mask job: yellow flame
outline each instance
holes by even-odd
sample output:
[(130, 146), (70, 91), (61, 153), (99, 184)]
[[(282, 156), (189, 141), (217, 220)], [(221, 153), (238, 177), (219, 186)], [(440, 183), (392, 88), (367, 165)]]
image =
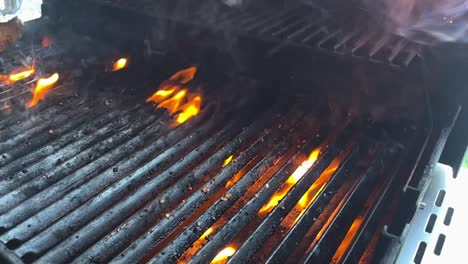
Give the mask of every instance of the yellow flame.
[(27, 78), (35, 74), (35, 70), (33, 66), (32, 68), (28, 69), (21, 70), (15, 71), (9, 74), (8, 79), (9, 82), (12, 83), (16, 82), (23, 79)]
[(187, 92), (186, 90), (181, 90), (172, 97), (160, 103), (157, 107), (158, 108), (165, 108), (170, 114), (174, 114), (177, 110), (181, 102), (184, 98), (186, 96)]
[(179, 109), (177, 110), (183, 111), (177, 116), (176, 121), (179, 125), (185, 122), (194, 116), (195, 116), (199, 113), (201, 105), (202, 100), (201, 96), (196, 96), (196, 97), (184, 105)]
[(280, 191), (271, 198), (270, 199), (267, 204), (264, 205), (259, 211), (259, 213), (264, 213), (268, 212), (275, 207), (276, 207), (281, 200), (287, 193), (287, 191)]
[(176, 91), (176, 87), (173, 87), (169, 88), (161, 89), (157, 91), (150, 97), (145, 101), (147, 102), (151, 102), (158, 103), (164, 100), (174, 93)]
[(340, 160), (334, 160), (321, 175), (306, 192), (301, 198), (296, 205), (295, 209), (301, 212), (299, 214), (295, 219), (293, 225), (295, 225), (299, 220), (305, 212), (308, 207), (316, 200), (322, 191), (326, 186), (326, 184), (331, 178), (340, 165)]
[(59, 78), (59, 73), (55, 73), (50, 76), (51, 77), (43, 78), (42, 78), (38, 80), (33, 92), (33, 96), (32, 100), (28, 103), (27, 108), (31, 108), (38, 104), (39, 101), (44, 99), (46, 95), (49, 91), (52, 86), (57, 82)]
[(211, 262), (211, 264), (220, 263), (224, 262), (236, 252), (236, 249), (230, 245), (219, 252)]
[(199, 240), (203, 240), (207, 238), (214, 230), (213, 227), (211, 227), (205, 231), (199, 238)]
[(128, 59), (126, 58), (122, 58), (118, 59), (115, 63), (114, 61), (113, 68), (113, 72), (118, 71), (126, 67), (128, 63)]
[(311, 152), (308, 158), (304, 161), (301, 164), (292, 174), (287, 180), (280, 190), (277, 191), (270, 199), (259, 211), (261, 214), (269, 212), (278, 205), (278, 204), (289, 191), (305, 174), (314, 164), (317, 160), (319, 156), (320, 152), (320, 147)]
[(315, 149), (317, 150), (312, 151), (309, 156), (307, 160), (306, 160), (294, 171), (292, 175), (288, 178), (287, 183), (292, 184), (293, 184), (297, 183), (313, 165), (317, 160), (320, 153), (320, 149)]
[(208, 229), (193, 243), (191, 247), (186, 250), (180, 257), (177, 262), (179, 264), (188, 263), (189, 261), (198, 251), (207, 241), (207, 237), (211, 235), (214, 231), (216, 227), (214, 226), (213, 226)]
[(223, 167), (224, 167), (230, 164), (233, 158), (233, 155), (230, 155), (229, 157), (224, 160)]

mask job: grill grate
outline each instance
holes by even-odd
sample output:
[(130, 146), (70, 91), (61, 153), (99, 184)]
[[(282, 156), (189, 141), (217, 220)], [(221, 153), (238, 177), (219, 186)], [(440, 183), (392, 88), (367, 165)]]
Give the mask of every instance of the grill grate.
[(370, 28), (359, 25), (355, 27), (345, 27), (336, 21), (337, 14), (333, 14), (317, 6), (293, 3), (283, 6), (270, 4), (261, 8), (233, 8), (221, 7), (211, 2), (194, 7), (183, 1), (178, 1), (179, 5), (168, 4), (163, 1), (159, 3), (144, 1), (112, 1), (90, 0), (91, 5), (98, 4), (121, 9), (147, 15), (152, 17), (173, 20), (206, 28), (207, 27), (219, 32), (229, 32), (278, 43), (269, 53), (273, 53), (286, 46), (300, 46), (330, 52), (341, 56), (346, 55), (392, 66), (396, 68), (406, 68), (411, 64), (423, 58), (423, 47), (417, 43), (413, 43), (402, 37), (386, 32), (379, 28)]
[[(71, 98), (66, 104), (50, 106), (21, 122), (3, 121), (0, 137), (7, 139), (0, 144), (0, 241), (14, 254), (27, 263), (107, 262), (128, 263), (142, 260), (157, 263), (173, 262), (186, 258), (192, 262), (208, 262), (228, 244), (236, 245), (237, 251), (232, 257), (231, 262), (255, 258), (276, 262), (301, 257), (310, 261), (331, 259), (355, 220), (372, 218), (371, 214), (357, 215), (364, 201), (371, 207), (377, 203), (386, 183), (384, 169), (391, 165), (401, 150), (394, 141), (381, 134), (377, 125), (369, 126), (361, 122), (352, 122), (343, 129), (331, 129), (317, 123), (311, 129), (308, 117), (296, 108), (286, 113), (267, 110), (262, 114), (245, 118), (248, 108), (212, 112), (214, 106), (207, 105), (200, 115), (180, 126), (172, 128), (170, 118), (164, 112), (139, 105), (128, 107), (100, 104), (90, 99), (84, 101)], [(319, 147), (322, 151), (315, 165), (292, 187), (271, 212), (259, 214), (259, 209), (280, 189), (309, 152)], [(195, 251), (192, 247), (210, 227), (214, 231)], [(298, 211), (298, 202), (312, 192), (316, 197)], [(337, 166), (336, 172), (324, 180), (325, 171), (332, 166)], [(231, 154), (234, 158), (225, 167), (223, 163)], [(308, 249), (300, 253), (291, 251), (295, 247)], [(309, 241), (312, 236), (321, 238), (316, 242)], [(233, 114), (239, 118), (225, 119)], [(330, 250), (317, 250), (325, 246)], [(322, 218), (330, 219), (329, 225)]]
[[(302, 105), (304, 99), (281, 98), (279, 107), (259, 111), (259, 97), (269, 102), (261, 92), (248, 89), (249, 97), (240, 91), (229, 91), (232, 98), (224, 98), (229, 86), (211, 93), (231, 102), (222, 105), (208, 92), (206, 102), (217, 102), (204, 106), (200, 114), (181, 126), (175, 127), (166, 112), (141, 104), (144, 100), (133, 94), (127, 98), (123, 93), (117, 98), (119, 86), (109, 80), (120, 76), (108, 72), (96, 85), (112, 94), (100, 90), (88, 93), (77, 90), (82, 83), (70, 73), (77, 63), (55, 63), (52, 57), (60, 57), (62, 49), (56, 45), (53, 49), (46, 48), (33, 51), (45, 64), (40, 70), (61, 68), (62, 83), (55, 88), (68, 91), (52, 95), (32, 109), (15, 108), (0, 112), (0, 261), (6, 258), (31, 263), (102, 263), (112, 261), (119, 263), (148, 262), (158, 263), (189, 262), (208, 262), (227, 246), (235, 248), (230, 263), (252, 259), (260, 261), (281, 262), (301, 259), (310, 262), (361, 257), (370, 239), (364, 232), (379, 232), (375, 226), (383, 221), (379, 215), (402, 184), (394, 184), (396, 176), (386, 170), (394, 168), (405, 150), (398, 141), (387, 135), (381, 125), (355, 119), (344, 127), (328, 125), (326, 110), (311, 109)], [(320, 19), (311, 24), (308, 19), (296, 20), (304, 11), (296, 9), (286, 9), (279, 20), (267, 20), (277, 13), (267, 9), (257, 17), (242, 12), (242, 30), (291, 39), (305, 37), (311, 42), (324, 28)], [(269, 212), (259, 211), (288, 184), (290, 176), (312, 150), (320, 149), (318, 160), (284, 195)], [(7, 88), (14, 94), (0, 94), (1, 101), (9, 102), (21, 97), (21, 84), (30, 92), (32, 83), (26, 80)], [(232, 27), (239, 15), (238, 11), (230, 10), (222, 19), (219, 28)], [(6, 66), (4, 72), (19, 67), (19, 60)], [(386, 42), (382, 40), (372, 52), (377, 55)], [(329, 33), (330, 39), (342, 33), (338, 30)], [(27, 58), (32, 50), (26, 46), (23, 52)], [(340, 46), (358, 35), (353, 32)], [(414, 135), (409, 133), (403, 142), (410, 142)], [(316, 25), (320, 27), (319, 33), (310, 34)], [(244, 95), (242, 100), (235, 100), (235, 93)]]

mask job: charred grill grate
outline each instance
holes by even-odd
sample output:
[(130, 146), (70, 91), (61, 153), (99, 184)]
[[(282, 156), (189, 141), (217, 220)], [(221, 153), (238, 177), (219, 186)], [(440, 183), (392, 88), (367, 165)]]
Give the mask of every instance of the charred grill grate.
[(248, 12), (247, 16), (239, 13), (215, 21), (216, 28), (224, 30), (233, 29), (241, 33), (247, 33), (260, 38), (273, 40), (279, 42), (279, 46), (271, 51), (271, 53), (287, 45), (297, 46), (312, 47), (342, 55), (350, 55), (368, 59), (375, 62), (388, 64), (397, 67), (406, 67), (417, 58), (421, 56), (420, 46), (410, 43), (406, 39), (391, 35), (362, 28), (356, 29), (344, 29), (333, 23), (332, 17), (325, 11), (317, 7), (299, 6), (280, 11), (273, 9), (260, 15), (255, 12)]
[[(165, 263), (186, 260), (193, 263), (208, 262), (228, 245), (236, 249), (230, 262), (258, 259), (282, 262), (291, 258), (314, 262), (362, 254), (363, 249), (351, 246), (366, 240), (378, 229), (369, 225), (375, 213), (380, 211), (395, 178), (388, 170), (402, 151), (395, 141), (381, 134), (378, 126), (353, 121), (343, 129), (328, 128), (317, 123), (313, 128), (299, 109), (274, 113), (268, 110), (262, 114), (248, 118), (234, 109), (209, 116), (213, 106), (206, 106), (201, 115), (178, 127), (172, 127), (170, 118), (163, 111), (141, 106), (125, 107), (100, 104), (91, 100), (70, 99), (62, 105), (52, 105), (22, 120), (6, 119), (1, 121), (0, 166), (0, 240), (12, 254), (27, 263), (107, 262), (130, 263), (143, 260), (158, 263)], [(320, 148), (319, 158), (309, 171), (294, 184), (270, 211), (260, 213), (261, 208), (287, 183), (289, 177), (311, 151)], [(367, 229), (372, 229), (366, 236), (359, 234)], [(204, 239), (205, 232), (213, 232)], [(232, 161), (226, 161), (232, 154)]]
[[(0, 261), (6, 258), (21, 263), (103, 263), (111, 261), (118, 263), (150, 262), (155, 263), (172, 263), (176, 262), (207, 263), (225, 253), (224, 261), (233, 263), (255, 261), (277, 263), (298, 260), (310, 263), (336, 261), (356, 262), (369, 257), (388, 219), (381, 217), (394, 209), (391, 202), (399, 193), (406, 180), (400, 167), (410, 151), (420, 150), (412, 142), (415, 132), (399, 122), (395, 130), (404, 130), (403, 135), (389, 133), (384, 124), (348, 118), (345, 125), (332, 125), (328, 122), (328, 106), (307, 102), (310, 106), (290, 94), (277, 101), (273, 110), (260, 106), (261, 100), (276, 100), (262, 94), (262, 88), (248, 90), (248, 96), (241, 90), (228, 90), (238, 84), (228, 85), (215, 91), (207, 89), (201, 113), (178, 127), (164, 110), (155, 110), (132, 90), (117, 84), (125, 82), (132, 86), (148, 85), (134, 82), (147, 64), (138, 65), (136, 58), (126, 72), (110, 73), (105, 66), (120, 53), (113, 50), (100, 54), (105, 59), (65, 53), (80, 59), (59, 63), (54, 60), (62, 51), (57, 45), (52, 49), (46, 48), (33, 51), (44, 63), (44, 73), (60, 69), (63, 77), (55, 88), (66, 88), (66, 92), (51, 95), (34, 109), (24, 110), (24, 102), (19, 99), (18, 107), (0, 112)], [(316, 26), (330, 33), (320, 44), (325, 48), (334, 37), (340, 38), (341, 31), (328, 31), (320, 18), (314, 24), (304, 17), (304, 11), (293, 7), (281, 13), (265, 10), (257, 16), (231, 9), (215, 20), (219, 30), (237, 25), (245, 32), (276, 37), (294, 42), (296, 37), (308, 35), (306, 43), (319, 35), (310, 34)], [(33, 80), (23, 80), (1, 92), (0, 101), (10, 103), (31, 90)], [(11, 58), (2, 71), (6, 73), (22, 64), (13, 53), (4, 57)], [(295, 173), (313, 153), (319, 153), (313, 163), (303, 170), (302, 177), (294, 178)], [(372, 54), (378, 54), (386, 45), (388, 39), (375, 42)], [(345, 47), (357, 34), (340, 39), (340, 47)], [(93, 86), (80, 89), (84, 82), (95, 82)], [(31, 47), (24, 47), (23, 54), (31, 54)], [(344, 116), (339, 109), (330, 115)], [(390, 54), (399, 56), (399, 48)], [(149, 74), (154, 75), (154, 68), (148, 68)], [(91, 46), (96, 49), (99, 45), (91, 41)]]
[(152, 1), (111, 1), (89, 0), (89, 5), (101, 5), (109, 11), (111, 6), (119, 10), (133, 11), (135, 15), (144, 14), (150, 17), (159, 18), (195, 25), (200, 28), (208, 28), (224, 34), (228, 32), (277, 43), (276, 47), (271, 50), (270, 54), (276, 52), (283, 47), (292, 46), (317, 49), (341, 56), (349, 56), (392, 66), (396, 68), (404, 68), (423, 58), (423, 49), (421, 45), (411, 42), (404, 38), (383, 31), (379, 28), (375, 29), (367, 27), (345, 27), (336, 21), (339, 14), (332, 14), (317, 6), (291, 3), (284, 6), (280, 6), (272, 4), (265, 5), (260, 8), (231, 8), (217, 5), (211, 2), (207, 4), (194, 7), (188, 2), (179, 1), (177, 5), (161, 1), (156, 2)]

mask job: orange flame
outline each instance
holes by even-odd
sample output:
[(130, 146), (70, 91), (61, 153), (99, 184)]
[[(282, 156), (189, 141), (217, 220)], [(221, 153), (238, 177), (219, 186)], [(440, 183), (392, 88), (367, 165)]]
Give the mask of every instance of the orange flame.
[(175, 94), (174, 96), (161, 103), (156, 107), (159, 108), (165, 108), (171, 115), (175, 113), (177, 110), (182, 101), (185, 97), (187, 93), (187, 90), (184, 89)]
[[(190, 94), (186, 88), (182, 88), (181, 85), (186, 84), (194, 78), (197, 71), (197, 67), (191, 67), (180, 71), (171, 76), (168, 81), (163, 82), (158, 89), (153, 95), (146, 99), (146, 102), (153, 102), (160, 105), (155, 108), (165, 108), (169, 113), (171, 115), (175, 113), (180, 112), (175, 119), (175, 124), (181, 124), (185, 122), (198, 114), (200, 111), (202, 100), (202, 96), (200, 95)], [(187, 102), (184, 105), (185, 98), (189, 98)]]
[(363, 219), (361, 217), (357, 217), (353, 222), (344, 238), (342, 242), (336, 251), (335, 254), (332, 259), (333, 262), (336, 263), (340, 260), (348, 247), (354, 238), (358, 231), (361, 225)]
[(169, 78), (169, 82), (164, 82), (160, 86), (158, 90), (150, 97), (145, 102), (151, 102), (158, 103), (164, 100), (178, 89), (180, 89), (180, 84), (186, 84), (193, 79), (196, 73), (197, 69), (196, 67), (192, 67), (179, 71)]
[(241, 177), (245, 174), (245, 171), (242, 171), (242, 170), (238, 172), (226, 183), (225, 188), (227, 189), (231, 187), (237, 182), (239, 181)]
[(19, 69), (12, 72), (8, 75), (8, 83), (11, 84), (21, 80), (29, 77), (35, 74), (35, 69), (33, 65), (32, 67), (25, 69)]
[(193, 66), (186, 69), (182, 70), (179, 71), (169, 78), (169, 80), (183, 84), (186, 84), (194, 78), (197, 71), (197, 67)]
[(170, 87), (172, 88), (162, 89), (161, 89), (157, 91), (150, 97), (145, 101), (147, 102), (151, 102), (158, 103), (164, 100), (171, 95), (176, 91), (176, 87)]
[(316, 200), (324, 188), (325, 188), (326, 184), (331, 178), (340, 165), (340, 160), (334, 160), (320, 176), (312, 185), (301, 198), (296, 205), (295, 209), (300, 212), (296, 217), (292, 225), (295, 225), (306, 211), (305, 208), (308, 208), (311, 203)]
[(178, 263), (179, 264), (183, 264), (188, 262), (196, 253), (207, 241), (207, 237), (213, 233), (215, 229), (214, 225), (208, 229), (194, 242), (190, 248), (189, 247), (185, 253), (179, 258)]
[(126, 67), (128, 63), (128, 59), (126, 58), (122, 58), (118, 59), (115, 63), (114, 61), (113, 68), (113, 72), (118, 71)]
[(33, 96), (32, 100), (28, 103), (27, 108), (31, 108), (37, 105), (39, 101), (44, 99), (46, 95), (49, 91), (52, 86), (57, 82), (59, 78), (59, 73), (55, 73), (50, 76), (51, 77), (45, 78), (41, 78), (38, 80), (33, 92)]
[(318, 158), (320, 153), (320, 147), (311, 152), (308, 158), (304, 161), (301, 164), (292, 174), (287, 180), (280, 190), (277, 191), (273, 196), (259, 211), (260, 214), (266, 213), (270, 212), (273, 208), (277, 206), (279, 202), (289, 191), (306, 173), (310, 168), (314, 165)]
[[(294, 221), (291, 226), (296, 224), (300, 219), (305, 212), (306, 204), (307, 206), (310, 204), (315, 200), (316, 200), (326, 185), (324, 184), (320, 184), (314, 183), (311, 187), (303, 196), (296, 206), (295, 208), (301, 212), (296, 216)], [(309, 197), (314, 193), (313, 197)]]
[(229, 257), (233, 256), (236, 251), (236, 250), (234, 247), (230, 246), (227, 247), (226, 247), (218, 253), (215, 257), (210, 263), (213, 264), (218, 263), (222, 263), (227, 261)]
[(185, 122), (189, 119), (198, 114), (200, 110), (202, 100), (201, 96), (197, 96), (184, 105), (180, 107), (177, 111), (183, 111), (177, 116), (176, 121), (179, 125)]
[(229, 157), (224, 160), (223, 167), (224, 167), (230, 164), (233, 158), (233, 155), (230, 155)]
[[(325, 185), (324, 185), (333, 175), (338, 168), (339, 166), (339, 162), (335, 162), (337, 163), (332, 163), (322, 174), (320, 177), (312, 186), (302, 197), (299, 201), (298, 205), (301, 209), (305, 207), (310, 203), (315, 200), (315, 199), (317, 195)], [(322, 187), (313, 198), (310, 197), (316, 190), (320, 185)]]

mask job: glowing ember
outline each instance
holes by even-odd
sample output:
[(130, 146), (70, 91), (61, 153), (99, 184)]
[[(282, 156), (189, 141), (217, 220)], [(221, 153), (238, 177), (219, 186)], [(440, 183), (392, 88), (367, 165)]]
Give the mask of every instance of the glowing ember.
[(37, 105), (39, 101), (44, 99), (46, 95), (50, 90), (51, 87), (57, 82), (59, 78), (59, 74), (58, 73), (54, 73), (54, 74), (47, 78), (41, 78), (38, 80), (33, 92), (33, 96), (32, 100), (28, 103), (27, 108), (31, 108)]
[(50, 38), (46, 37), (44, 37), (41, 42), (41, 46), (44, 48), (48, 47), (52, 44), (52, 40)]
[(229, 246), (219, 252), (216, 256), (211, 262), (211, 264), (217, 263), (221, 263), (227, 261), (229, 257), (231, 257), (236, 251), (237, 250), (233, 247)]
[(223, 164), (223, 168), (224, 167), (230, 164), (233, 158), (233, 155), (231, 155), (227, 158), (226, 158)]
[(311, 152), (308, 158), (304, 161), (302, 163), (293, 173), (287, 180), (280, 190), (277, 191), (273, 196), (259, 211), (261, 214), (270, 212), (273, 208), (277, 206), (279, 202), (288, 192), (305, 174), (314, 164), (317, 160), (320, 153), (320, 149), (318, 148)]
[(19, 69), (12, 72), (8, 75), (8, 80), (6, 81), (10, 84), (14, 83), (21, 80), (29, 77), (35, 74), (35, 68), (33, 67), (25, 69)]
[(113, 72), (118, 71), (126, 67), (128, 63), (128, 59), (126, 58), (122, 58), (118, 59), (115, 63), (114, 61), (113, 68)]
[(182, 101), (185, 97), (187, 93), (187, 90), (181, 90), (172, 97), (161, 103), (157, 106), (158, 110), (160, 108), (165, 108), (171, 115), (175, 113), (178, 109), (178, 108)]
[(196, 97), (178, 109), (178, 111), (183, 111), (177, 116), (176, 121), (179, 125), (185, 122), (194, 116), (195, 116), (199, 113), (201, 105), (202, 100), (201, 96), (196, 96)]

